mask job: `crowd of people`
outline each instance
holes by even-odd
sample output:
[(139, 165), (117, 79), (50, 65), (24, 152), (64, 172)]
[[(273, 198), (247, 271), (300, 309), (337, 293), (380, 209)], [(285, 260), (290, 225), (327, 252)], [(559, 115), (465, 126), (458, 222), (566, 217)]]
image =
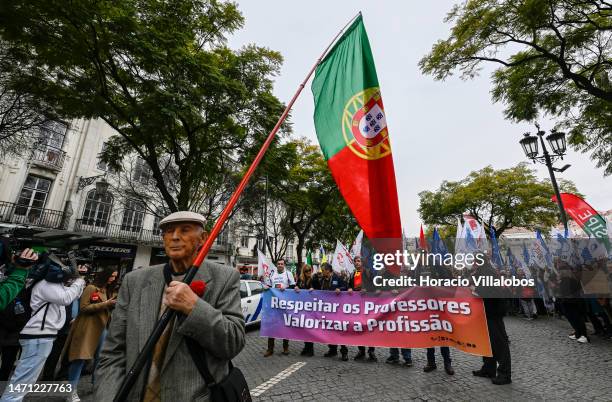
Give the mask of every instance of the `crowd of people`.
[[(531, 321), (542, 315), (567, 319), (574, 331), (567, 336), (580, 343), (590, 343), (590, 337), (587, 331), (586, 323), (590, 322), (594, 330), (593, 335), (612, 340), (612, 314), (610, 298), (586, 294), (587, 282), (592, 279), (594, 270), (599, 269), (610, 279), (606, 261), (594, 261), (592, 266), (572, 266), (561, 259), (554, 260), (554, 269), (546, 270), (534, 266), (528, 267), (529, 273), (509, 267), (498, 269), (493, 267), (488, 257), (484, 256), (485, 263), (481, 266), (471, 268), (468, 276), (475, 277), (486, 275), (496, 278), (514, 276), (535, 278), (533, 286), (515, 286), (501, 289), (483, 286), (472, 286), (475, 294), (483, 298), (493, 356), (484, 358), (482, 367), (472, 372), (474, 376), (490, 378), (493, 384), (501, 385), (511, 383), (511, 368), (510, 341), (502, 318), (507, 315), (522, 315), (526, 320)], [(360, 257), (356, 256), (354, 260), (355, 271), (351, 273), (344, 271), (337, 274), (329, 263), (322, 263), (316, 273), (311, 265), (303, 264), (295, 281), (291, 272), (286, 270), (284, 260), (279, 260), (276, 272), (269, 278), (259, 278), (267, 288), (291, 289), (298, 292), (304, 289), (311, 290), (346, 291), (379, 292), (387, 290), (397, 293), (400, 289), (373, 287), (373, 275), (389, 275), (385, 270), (376, 272), (365, 268)], [(464, 270), (424, 264), (413, 270), (402, 270), (400, 274), (410, 276), (428, 276), (438, 278), (450, 278), (467, 275)], [(412, 349), (390, 348), (386, 363), (413, 367)], [(376, 362), (375, 347), (369, 347), (359, 346), (354, 359)], [(440, 347), (445, 373), (454, 375), (449, 347)], [(427, 361), (423, 368), (424, 373), (437, 369), (435, 348), (427, 348)], [(310, 357), (314, 355), (314, 344), (306, 341), (300, 355)], [(328, 359), (338, 356), (338, 345), (328, 345), (328, 351), (322, 355)], [(339, 349), (341, 362), (349, 360), (349, 348), (342, 344)], [(269, 339), (265, 357), (273, 356), (274, 351), (274, 339)], [(289, 354), (289, 340), (283, 340), (283, 355)]]
[[(80, 265), (73, 273), (54, 256), (43, 255), (41, 259), (32, 249), (25, 249), (18, 258), (4, 265), (2, 270), (7, 279), (1, 282), (2, 305), (0, 311), (0, 350), (1, 356), (0, 381), (7, 381), (11, 384), (32, 384), (38, 380), (47, 381), (69, 380), (72, 391), (76, 389), (86, 363), (92, 361), (90, 371), (94, 373), (113, 307), (116, 303), (117, 281), (117, 271), (112, 268), (103, 269), (94, 274), (89, 273), (90, 266)], [(26, 392), (10, 392), (5, 391), (0, 398), (2, 402), (21, 401)], [(72, 401), (79, 400), (77, 392), (72, 392)]]
[[(121, 313), (111, 320), (118, 301), (119, 284), (117, 271), (111, 268), (102, 269), (90, 275), (88, 266), (82, 265), (72, 271), (51, 255), (39, 255), (29, 248), (12, 257), (0, 268), (0, 380), (15, 384), (34, 383), (38, 380), (50, 381), (67, 380), (72, 387), (72, 401), (80, 400), (75, 390), (84, 371), (92, 372), (92, 383), (96, 382), (96, 370), (110, 325), (117, 320), (114, 336), (106, 344), (109, 353), (115, 353), (119, 341), (127, 342), (125, 319), (141, 321), (142, 305), (137, 305), (138, 314), (132, 317), (129, 307), (123, 306)], [(607, 262), (595, 261), (596, 267), (574, 267), (561, 260), (556, 260), (554, 269), (546, 270), (530, 267), (530, 271), (511, 272), (511, 268), (495, 269), (485, 257), (485, 264), (472, 269), (471, 274), (496, 277), (516, 275), (536, 278), (535, 285), (509, 288), (500, 296), (500, 289), (483, 286), (473, 286), (474, 293), (483, 298), (493, 357), (484, 357), (482, 366), (473, 372), (473, 376), (484, 377), (499, 385), (511, 383), (510, 341), (502, 318), (508, 314), (522, 315), (530, 321), (542, 315), (565, 317), (574, 331), (568, 337), (580, 343), (589, 343), (591, 334), (587, 333), (586, 323), (590, 321), (595, 335), (612, 339), (612, 311), (609, 298), (587, 293), (588, 284), (599, 270), (610, 280)], [(161, 269), (145, 271), (159, 276), (159, 293), (164, 289), (162, 303), (181, 312), (185, 316), (197, 316), (186, 326), (177, 322), (171, 331), (182, 331), (181, 336), (197, 338), (214, 350), (215, 338), (201, 333), (200, 328), (207, 325), (219, 336), (230, 329), (236, 342), (223, 357), (230, 358), (238, 353), (244, 342), (244, 326), (240, 322), (238, 287), (227, 290), (227, 298), (216, 302), (219, 311), (194, 296), (192, 289), (180, 282), (205, 236), (202, 218), (183, 218), (176, 222), (171, 220), (163, 227), (164, 240), (171, 262)], [(296, 292), (314, 290), (376, 293), (384, 290), (398, 293), (402, 289), (374, 287), (373, 275), (392, 275), (385, 270), (375, 271), (365, 268), (361, 258), (357, 255), (354, 259), (355, 271), (336, 273), (330, 264), (324, 262), (316, 272), (311, 265), (303, 264), (296, 279), (288, 269), (283, 258), (276, 262), (276, 269), (270, 276), (260, 279), (265, 287)], [(403, 270), (399, 274), (416, 277), (451, 278), (467, 274), (447, 267), (422, 264), (415, 269)], [(145, 393), (153, 401), (161, 395), (160, 372), (164, 355), (156, 349)], [(413, 367), (412, 349), (389, 348), (386, 363)], [(349, 346), (330, 344), (323, 357), (349, 361)], [(352, 358), (357, 361), (377, 362), (375, 347), (358, 346)], [(143, 285), (132, 289), (122, 288), (124, 300), (141, 300), (130, 298), (129, 292), (153, 291), (151, 279), (142, 275), (132, 277), (133, 282), (142, 276)], [(444, 369), (448, 375), (454, 375), (450, 348), (439, 347)], [(435, 348), (428, 348), (423, 371), (430, 372), (437, 369)], [(21, 401), (26, 392), (9, 392), (5, 389), (0, 402)], [(119, 377), (109, 374), (115, 357), (111, 355), (104, 360), (105, 380), (115, 382)], [(300, 354), (307, 358), (315, 355), (313, 342), (305, 342)], [(268, 357), (274, 355), (275, 339), (270, 338), (263, 356)], [(289, 355), (289, 340), (282, 339), (282, 354)], [(152, 309), (150, 318), (153, 322), (164, 311)], [(218, 276), (233, 274), (232, 279), (238, 280), (238, 272), (218, 272)], [(170, 334), (160, 341), (167, 348)], [(210, 268), (201, 275), (209, 275), (218, 268)], [(204, 276), (204, 284), (214, 282), (212, 278)], [(216, 285), (220, 286), (230, 279), (224, 279)], [(150, 296), (154, 306), (157, 295)], [(193, 356), (191, 349), (182, 352)]]

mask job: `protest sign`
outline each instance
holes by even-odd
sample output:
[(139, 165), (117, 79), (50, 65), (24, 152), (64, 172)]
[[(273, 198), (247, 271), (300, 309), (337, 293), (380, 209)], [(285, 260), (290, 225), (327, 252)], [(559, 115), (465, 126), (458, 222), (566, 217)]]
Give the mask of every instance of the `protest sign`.
[(384, 347), (423, 348), (438, 346), (450, 346), (474, 355), (491, 356), (491, 349), (482, 299), (473, 296), (468, 288), (435, 288), (413, 287), (399, 293), (383, 292), (376, 295), (357, 292), (302, 291), (298, 292), (287, 290), (283, 292), (273, 289), (264, 293), (263, 320), (261, 326), (261, 336), (330, 344)]

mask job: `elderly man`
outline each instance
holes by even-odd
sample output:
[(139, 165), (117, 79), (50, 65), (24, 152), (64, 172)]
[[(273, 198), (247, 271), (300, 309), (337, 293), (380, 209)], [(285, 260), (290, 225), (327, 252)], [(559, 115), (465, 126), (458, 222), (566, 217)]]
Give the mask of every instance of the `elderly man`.
[(114, 398), (126, 373), (132, 366), (158, 319), (167, 307), (182, 313), (167, 327), (156, 345), (147, 369), (139, 378), (128, 397), (129, 401), (208, 401), (210, 393), (194, 362), (186, 342), (187, 338), (195, 340), (204, 352), (209, 371), (218, 383), (228, 374), (228, 362), (242, 350), (245, 342), (245, 325), (241, 309), (239, 289), (239, 274), (237, 270), (204, 261), (193, 281), (203, 281), (206, 285), (203, 296), (199, 297), (189, 286), (181, 282), (206, 237), (204, 229), (205, 219), (199, 214), (191, 212), (176, 212), (163, 219), (160, 223), (166, 253), (170, 260), (168, 264), (148, 267), (136, 270), (126, 275), (122, 283), (106, 340), (101, 355), (97, 373), (96, 401), (109, 401)]

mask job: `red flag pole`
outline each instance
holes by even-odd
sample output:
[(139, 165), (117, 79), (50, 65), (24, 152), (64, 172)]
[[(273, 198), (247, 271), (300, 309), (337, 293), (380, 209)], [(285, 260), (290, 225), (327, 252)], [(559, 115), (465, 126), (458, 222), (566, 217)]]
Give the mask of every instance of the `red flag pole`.
[[(254, 172), (258, 166), (278, 131), (288, 115), (293, 105), (316, 69), (333, 45), (346, 29), (362, 12), (359, 12), (339, 31), (322, 53), (308, 73), (287, 105), (274, 127), (268, 135), (264, 143), (223, 210), (186, 274), (183, 280), (184, 283), (190, 284), (209, 251), (214, 241), (220, 232)], [(159, 320), (130, 370), (126, 374), (117, 394), (114, 399), (115, 402), (122, 402), (126, 400), (129, 393), (145, 365), (149, 360), (156, 343), (168, 324), (177, 314), (176, 310), (167, 309)]]

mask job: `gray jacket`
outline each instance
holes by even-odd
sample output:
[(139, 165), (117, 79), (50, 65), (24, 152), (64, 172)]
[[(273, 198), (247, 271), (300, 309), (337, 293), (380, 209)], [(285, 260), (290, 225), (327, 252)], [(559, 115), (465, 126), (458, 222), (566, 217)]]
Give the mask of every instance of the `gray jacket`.
[[(161, 401), (208, 401), (208, 390), (188, 351), (184, 338), (188, 336), (198, 341), (205, 351), (209, 369), (217, 382), (228, 374), (228, 362), (241, 351), (245, 343), (245, 325), (241, 309), (239, 271), (212, 263), (204, 262), (193, 280), (203, 280), (206, 284), (205, 292), (190, 314), (181, 321), (177, 320), (170, 338), (161, 372)], [(126, 275), (121, 286), (109, 329), (101, 354), (96, 374), (96, 389), (94, 401), (112, 401), (115, 396), (126, 373), (132, 366), (157, 321), (164, 287), (163, 264), (135, 270)], [(129, 401), (140, 401), (145, 377), (142, 373), (129, 395)]]

